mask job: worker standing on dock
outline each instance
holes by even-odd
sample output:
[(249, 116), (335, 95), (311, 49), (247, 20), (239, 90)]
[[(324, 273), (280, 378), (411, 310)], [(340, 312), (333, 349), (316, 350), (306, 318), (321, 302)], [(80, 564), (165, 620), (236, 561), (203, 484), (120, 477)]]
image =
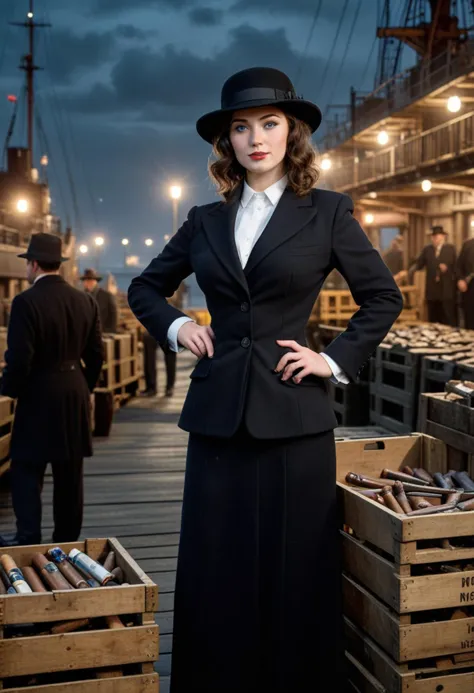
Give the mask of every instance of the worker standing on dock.
[(116, 300), (115, 296), (109, 291), (99, 286), (99, 282), (104, 278), (98, 274), (93, 268), (87, 268), (79, 279), (83, 282), (84, 290), (92, 295), (97, 302), (99, 309), (100, 317), (103, 333), (117, 333), (117, 328), (118, 314)]
[(453, 326), (457, 326), (456, 285), (456, 251), (454, 245), (446, 242), (447, 233), (441, 225), (431, 227), (431, 244), (424, 247), (419, 257), (410, 269), (410, 274), (415, 270), (426, 269), (425, 298), (427, 305), (429, 322), (444, 324)]
[(62, 239), (51, 234), (39, 233), (32, 236), (27, 251), (18, 257), (27, 259), (27, 278), (32, 287), (13, 298), (8, 330), (5, 364), (1, 385), (1, 394), (17, 400), (11, 440), (11, 494), (18, 529), (15, 537), (0, 537), (0, 545), (41, 544), (41, 493), (46, 466), (51, 462), (54, 486), (53, 505), (54, 524), (53, 543), (76, 541), (81, 533), (83, 510), (83, 458), (92, 455), (90, 397), (100, 374), (103, 358), (103, 348), (97, 304), (90, 296), (68, 284), (59, 274), (60, 265), (68, 258), (62, 257)]
[[(216, 161), (210, 165), (210, 175), (224, 201), (192, 208), (184, 225), (129, 288), (129, 303), (136, 316), (159, 341), (187, 348), (199, 357), (179, 423), (189, 436), (175, 599), (171, 693), (248, 693), (306, 691), (319, 674), (331, 672), (331, 690), (342, 690), (343, 654), (338, 520), (336, 500), (335, 417), (324, 381), (332, 377), (346, 382), (354, 381), (403, 308), (402, 298), (392, 276), (352, 214), (353, 204), (347, 196), (315, 188), (319, 176), (311, 136), (322, 120), (318, 106), (297, 96), (288, 76), (272, 68), (252, 68), (231, 76), (222, 87), (221, 109), (202, 116), (196, 125), (199, 135), (214, 146)], [(334, 267), (342, 273), (360, 307), (345, 330), (321, 355), (306, 347), (305, 326), (325, 278)], [(212, 326), (199, 326), (165, 300), (194, 271), (212, 316)]]
[(462, 307), (464, 318), (464, 327), (468, 329), (474, 329), (474, 237), (464, 242), (458, 259), (457, 270), (458, 281), (457, 285), (462, 297)]

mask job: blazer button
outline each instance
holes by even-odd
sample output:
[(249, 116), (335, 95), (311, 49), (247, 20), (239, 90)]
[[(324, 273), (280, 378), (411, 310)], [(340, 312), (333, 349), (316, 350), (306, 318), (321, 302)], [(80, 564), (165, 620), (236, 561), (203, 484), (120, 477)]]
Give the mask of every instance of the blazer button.
[(243, 312), (248, 312), (249, 308), (249, 306), (248, 302), (242, 302), (240, 306), (240, 310)]
[(250, 345), (250, 340), (248, 337), (244, 337), (241, 341), (241, 346), (245, 348), (248, 348)]

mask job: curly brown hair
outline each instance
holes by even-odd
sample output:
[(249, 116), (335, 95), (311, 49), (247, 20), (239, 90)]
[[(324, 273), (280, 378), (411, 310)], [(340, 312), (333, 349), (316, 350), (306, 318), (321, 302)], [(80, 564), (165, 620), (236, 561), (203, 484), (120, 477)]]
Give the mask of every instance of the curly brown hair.
[[(317, 153), (311, 141), (311, 129), (307, 124), (295, 117), (286, 113), (289, 127), (285, 164), (288, 177), (288, 185), (298, 197), (304, 197), (315, 187), (320, 175), (320, 170), (316, 163)], [(209, 162), (208, 169), (209, 175), (216, 187), (218, 192), (227, 202), (231, 199), (245, 176), (246, 170), (237, 160), (229, 136), (229, 127), (227, 127), (214, 140), (213, 153), (217, 160)]]

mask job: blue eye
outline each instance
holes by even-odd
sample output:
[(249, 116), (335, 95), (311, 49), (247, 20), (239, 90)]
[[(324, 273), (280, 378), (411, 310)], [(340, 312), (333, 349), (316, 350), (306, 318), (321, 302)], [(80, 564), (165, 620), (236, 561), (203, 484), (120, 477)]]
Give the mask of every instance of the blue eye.
[[(265, 123), (265, 129), (268, 126), (277, 126), (278, 124), (274, 121), (269, 121)], [(273, 127), (272, 127), (268, 129), (273, 129)]]
[(243, 128), (244, 130), (246, 126), (242, 125), (238, 125), (235, 127), (235, 131), (238, 132), (243, 132)]

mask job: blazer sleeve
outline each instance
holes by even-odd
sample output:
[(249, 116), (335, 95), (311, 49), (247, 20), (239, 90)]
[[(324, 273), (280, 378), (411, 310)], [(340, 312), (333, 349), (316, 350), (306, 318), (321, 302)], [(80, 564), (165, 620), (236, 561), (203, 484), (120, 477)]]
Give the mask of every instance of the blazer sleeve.
[(7, 337), (7, 350), (5, 354), (6, 365), (3, 371), (1, 387), (1, 394), (13, 398), (17, 398), (25, 388), (30, 372), (35, 350), (35, 334), (34, 317), (30, 306), (20, 293), (13, 300), (11, 308)]
[(356, 381), (364, 365), (391, 328), (403, 308), (402, 296), (391, 274), (377, 250), (372, 245), (357, 221), (353, 218), (353, 204), (348, 196), (343, 195), (338, 205), (333, 223), (332, 256), (333, 265), (344, 277), (359, 308), (350, 321), (346, 330), (324, 350), (344, 371), (352, 381)]
[(195, 224), (195, 215), (197, 207), (193, 207), (190, 211), (187, 219), (177, 232), (172, 237), (163, 250), (148, 266), (139, 276), (133, 279), (128, 290), (128, 300), (130, 307), (137, 318), (157, 341), (161, 344), (166, 344), (168, 329), (173, 321), (186, 315), (181, 311), (167, 302), (167, 298), (171, 297), (177, 289), (181, 282), (193, 272), (189, 256), (190, 246)]

